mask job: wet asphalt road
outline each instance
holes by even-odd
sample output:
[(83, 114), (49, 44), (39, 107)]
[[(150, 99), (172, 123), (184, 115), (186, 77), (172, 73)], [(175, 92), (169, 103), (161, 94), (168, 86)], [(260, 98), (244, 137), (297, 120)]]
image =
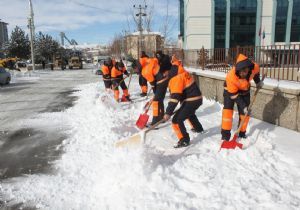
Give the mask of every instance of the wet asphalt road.
[(0, 182), (9, 178), (21, 176), (25, 174), (42, 173), (51, 173), (51, 163), (60, 157), (62, 150), (58, 149), (63, 140), (67, 138), (66, 128), (58, 128), (45, 125), (36, 127), (34, 126), (28, 126), (24, 127), (20, 126), (20, 122), (29, 118), (33, 118), (39, 114), (51, 112), (60, 112), (72, 106), (78, 97), (72, 95), (76, 90), (77, 85), (95, 82), (99, 81), (99, 77), (94, 74), (92, 69), (83, 69), (85, 70), (47, 71), (43, 71), (23, 77), (16, 77), (12, 84), (0, 88), (0, 178)]

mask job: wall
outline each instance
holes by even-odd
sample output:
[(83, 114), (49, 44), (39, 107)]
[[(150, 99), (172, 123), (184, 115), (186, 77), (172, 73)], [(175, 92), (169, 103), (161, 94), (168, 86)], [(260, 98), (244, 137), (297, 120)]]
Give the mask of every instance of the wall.
[[(299, 83), (295, 86), (299, 88), (288, 89), (283, 87), (276, 87), (272, 85), (266, 85), (260, 91), (253, 106), (252, 115), (255, 118), (296, 131), (300, 131), (300, 87)], [(208, 75), (204, 73), (192, 73), (194, 76), (204, 96), (208, 99), (212, 99), (217, 101), (223, 104), (223, 90), (224, 76), (212, 75)], [(251, 90), (251, 94), (253, 95), (255, 89), (255, 85), (253, 82)]]
[(186, 27), (185, 34), (185, 49), (199, 49), (203, 46), (206, 48), (211, 48), (212, 44), (211, 39), (212, 39), (211, 32), (212, 23), (211, 10), (212, 5), (211, 1), (203, 0), (189, 0), (185, 2), (185, 11), (186, 9), (185, 22)]

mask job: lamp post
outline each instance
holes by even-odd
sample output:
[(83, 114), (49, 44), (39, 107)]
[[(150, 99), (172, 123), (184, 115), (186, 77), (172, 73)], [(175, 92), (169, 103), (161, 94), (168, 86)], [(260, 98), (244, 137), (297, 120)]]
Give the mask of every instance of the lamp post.
[(35, 33), (34, 20), (34, 16), (32, 2), (33, 1), (29, 0), (30, 13), (29, 15), (28, 22), (28, 26), (30, 30), (30, 34), (31, 50), (31, 57), (33, 69), (31, 70), (35, 71), (35, 62), (34, 47)]
[(138, 17), (138, 29), (139, 33), (138, 44), (138, 59), (140, 56), (140, 54), (143, 49), (141, 48), (143, 47), (142, 44), (143, 34), (142, 17), (144, 17), (148, 15), (142, 11), (147, 9), (147, 5), (144, 6), (144, 7), (140, 5), (137, 7), (136, 5), (132, 6), (140, 11), (135, 15)]

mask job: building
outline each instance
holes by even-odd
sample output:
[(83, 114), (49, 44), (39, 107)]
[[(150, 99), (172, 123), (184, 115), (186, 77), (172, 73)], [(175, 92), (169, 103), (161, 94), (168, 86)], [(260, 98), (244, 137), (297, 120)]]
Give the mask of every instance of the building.
[(0, 49), (4, 47), (4, 44), (8, 43), (9, 39), (8, 41), (8, 33), (7, 26), (9, 24), (2, 21), (1, 20), (0, 18)]
[(289, 44), (300, 43), (300, 15), (297, 13), (300, 9), (300, 0), (179, 0), (180, 33), (179, 38), (184, 49), (199, 49), (203, 47), (208, 49), (211, 48), (226, 48), (238, 46), (262, 46), (278, 44)]
[(132, 55), (133, 58), (138, 58), (138, 52), (143, 50), (144, 51), (148, 54), (150, 55), (154, 52), (158, 50), (162, 50), (164, 43), (164, 39), (160, 33), (158, 32), (148, 32), (144, 31), (142, 34), (141, 49), (139, 49), (139, 45), (138, 45), (140, 33), (139, 32), (135, 32), (125, 37), (126, 51), (127, 55)]

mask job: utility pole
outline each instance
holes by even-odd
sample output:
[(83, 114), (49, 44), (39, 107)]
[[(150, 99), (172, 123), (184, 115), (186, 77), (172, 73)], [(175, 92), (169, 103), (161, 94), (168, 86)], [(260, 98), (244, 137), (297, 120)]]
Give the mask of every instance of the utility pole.
[(139, 33), (138, 42), (138, 58), (140, 58), (141, 51), (143, 50), (143, 46), (142, 42), (143, 38), (143, 28), (142, 17), (148, 16), (147, 15), (145, 11), (147, 9), (147, 5), (146, 4), (143, 6), (139, 5), (139, 6), (134, 5), (133, 7), (137, 9), (139, 11), (136, 15), (138, 18), (138, 29)]
[(32, 2), (33, 1), (29, 0), (30, 14), (28, 20), (28, 26), (30, 30), (30, 34), (31, 48), (31, 57), (32, 61), (33, 71), (35, 71), (35, 63), (34, 46), (35, 34), (34, 17)]

